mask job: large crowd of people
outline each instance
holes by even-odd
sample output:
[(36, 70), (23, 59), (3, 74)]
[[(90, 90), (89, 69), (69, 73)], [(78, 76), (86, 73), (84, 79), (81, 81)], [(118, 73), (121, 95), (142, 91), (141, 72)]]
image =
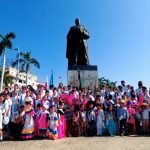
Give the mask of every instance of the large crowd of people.
[(38, 85), (36, 89), (29, 85), (20, 87), (16, 84), (11, 88), (5, 88), (3, 92), (0, 95), (0, 141), (3, 141), (4, 134), (7, 134), (9, 139), (23, 139), (21, 140), (36, 138), (48, 138), (54, 140), (63, 138), (68, 137), (91, 136), (104, 136), (102, 135), (112, 136), (121, 135), (119, 136), (127, 135), (150, 134), (150, 97), (147, 88), (143, 85), (142, 81), (138, 81), (138, 88), (134, 90), (134, 87), (130, 85), (125, 85), (125, 81), (121, 81), (121, 83), (115, 91), (111, 86), (106, 88), (105, 86), (93, 90), (89, 89), (73, 87), (70, 85), (64, 86), (61, 82), (57, 88), (52, 85), (46, 90), (43, 85)]

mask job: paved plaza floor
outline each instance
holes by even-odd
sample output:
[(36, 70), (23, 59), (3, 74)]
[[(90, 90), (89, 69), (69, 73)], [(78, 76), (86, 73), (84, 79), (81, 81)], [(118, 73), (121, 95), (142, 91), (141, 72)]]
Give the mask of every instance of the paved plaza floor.
[(150, 150), (150, 136), (125, 136), (123, 137), (117, 136), (115, 137), (85, 137), (71, 138), (67, 138), (59, 140), (53, 141), (45, 139), (46, 140), (37, 140), (19, 141), (4, 141), (0, 143), (0, 150)]

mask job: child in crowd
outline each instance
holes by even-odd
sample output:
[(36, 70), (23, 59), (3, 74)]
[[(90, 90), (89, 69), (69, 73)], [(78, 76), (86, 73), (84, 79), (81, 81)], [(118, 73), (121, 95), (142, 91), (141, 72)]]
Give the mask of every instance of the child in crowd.
[(97, 104), (96, 120), (97, 130), (97, 136), (101, 136), (102, 134), (102, 130), (104, 126), (104, 124), (105, 118), (103, 108), (102, 110), (103, 107), (101, 103)]
[(85, 106), (86, 105), (82, 104), (80, 106), (80, 116), (81, 130), (81, 135), (83, 136), (87, 136), (87, 124), (86, 111)]
[(13, 96), (11, 99), (12, 99), (12, 105), (11, 112), (13, 113), (17, 111), (18, 111), (19, 105), (19, 100), (18, 91), (14, 91)]
[(24, 105), (23, 105), (19, 106), (19, 107), (18, 111), (14, 112), (12, 116), (11, 121), (9, 125), (9, 139), (19, 139), (21, 135), (22, 129), (23, 131), (24, 119), (25, 112), (24, 109)]
[(79, 108), (80, 107), (76, 106), (74, 112), (73, 111), (72, 122), (71, 130), (71, 134), (73, 137), (77, 137), (81, 135), (80, 124), (80, 119)]
[(5, 107), (4, 102), (3, 104), (4, 99), (2, 95), (0, 95), (0, 141), (4, 140), (3, 139), (3, 130), (2, 132), (3, 126), (3, 115), (5, 111)]
[(49, 133), (48, 137), (53, 140), (56, 140), (58, 137), (58, 116), (55, 110), (55, 107), (53, 106), (50, 107), (49, 120)]
[(49, 109), (50, 105), (50, 103), (48, 99), (47, 95), (45, 95), (42, 100), (42, 104), (41, 102), (42, 106), (46, 106), (47, 110)]
[(142, 128), (144, 133), (148, 133), (149, 131), (149, 119), (150, 121), (149, 115), (150, 109), (148, 104), (144, 103), (142, 105), (143, 108), (142, 113)]
[(64, 102), (62, 101), (59, 102), (58, 113), (58, 119), (59, 117), (58, 124), (58, 137), (59, 139), (67, 137), (66, 136), (66, 119), (64, 114), (65, 114), (64, 106)]
[[(35, 102), (35, 106), (39, 105), (38, 104), (42, 105), (41, 95), (38, 93), (36, 96)], [(36, 108), (35, 109), (36, 111)]]
[(47, 106), (49, 105), (43, 105), (42, 108), (42, 112), (40, 114), (39, 123), (39, 127), (40, 137), (46, 138), (47, 136), (48, 125), (49, 117), (49, 112), (47, 111), (49, 107)]
[(105, 113), (106, 121), (106, 125), (108, 129), (109, 133), (111, 136), (115, 136), (117, 132), (116, 125), (116, 119), (115, 114), (113, 110), (113, 106), (111, 105), (109, 105), (106, 112)]
[(24, 115), (25, 117), (24, 105), (23, 105), (19, 106), (18, 114), (19, 112), (18, 117), (17, 115), (15, 119), (16, 133), (16, 138), (19, 139), (20, 139), (20, 137), (24, 124)]
[(35, 113), (33, 109), (32, 108), (31, 99), (27, 98), (26, 97), (25, 104), (25, 119), (23, 129), (21, 133), (21, 138), (24, 139), (29, 139), (33, 138), (35, 134), (34, 121), (33, 116), (34, 118)]
[(95, 135), (96, 125), (96, 115), (94, 111), (94, 102), (93, 101), (89, 101), (87, 104), (87, 117), (88, 131), (88, 135), (90, 136), (94, 136)]
[(141, 133), (141, 125), (140, 127), (141, 118), (140, 107), (141, 106), (137, 105), (135, 107), (135, 113), (136, 111), (135, 116), (135, 124), (136, 130), (135, 128), (136, 132), (134, 133), (138, 134)]
[(38, 137), (40, 136), (39, 129), (39, 121), (41, 116), (42, 110), (42, 106), (39, 102), (36, 107), (35, 121), (35, 136)]
[(66, 127), (67, 131), (66, 129), (66, 135), (67, 137), (71, 137), (71, 128), (72, 122), (73, 110), (74, 106), (72, 105), (66, 105), (65, 107), (66, 111), (65, 112), (66, 123)]
[[(121, 137), (122, 136), (122, 134), (123, 136), (125, 131), (125, 135), (127, 135), (127, 123), (128, 115), (127, 108), (125, 106), (125, 102), (124, 101), (120, 101), (120, 106), (117, 111), (117, 117), (119, 121), (119, 128)], [(124, 127), (124, 132), (123, 133), (123, 129)]]
[(129, 115), (128, 124), (128, 134), (135, 134), (135, 113), (136, 115), (135, 109), (131, 107), (131, 103), (129, 100), (127, 103), (127, 110)]

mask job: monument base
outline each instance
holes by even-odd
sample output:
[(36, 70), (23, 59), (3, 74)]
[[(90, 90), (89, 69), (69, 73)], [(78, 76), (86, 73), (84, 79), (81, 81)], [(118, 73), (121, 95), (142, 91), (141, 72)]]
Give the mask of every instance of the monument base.
[(69, 85), (81, 88), (89, 88), (94, 89), (98, 84), (98, 70), (96, 65), (87, 65), (83, 66), (81, 65), (77, 65), (73, 66), (69, 65), (68, 68), (67, 77), (67, 81), (68, 85)]

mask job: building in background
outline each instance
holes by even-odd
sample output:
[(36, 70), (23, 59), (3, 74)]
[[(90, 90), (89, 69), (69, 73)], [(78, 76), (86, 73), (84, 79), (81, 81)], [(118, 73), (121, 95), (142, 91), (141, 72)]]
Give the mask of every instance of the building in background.
[[(16, 68), (10, 67), (6, 67), (5, 70), (5, 72), (8, 72), (7, 76), (9, 76), (13, 77), (13, 82), (14, 84), (17, 83), (19, 87), (23, 85), (26, 85), (26, 78), (27, 74), (24, 72), (20, 72), (18, 76), (18, 83), (16, 80), (17, 76), (17, 72), (18, 72)], [(29, 72), (28, 84), (34, 86), (32, 87), (36, 87), (39, 83), (40, 84), (38, 81), (38, 77), (30, 73)]]

